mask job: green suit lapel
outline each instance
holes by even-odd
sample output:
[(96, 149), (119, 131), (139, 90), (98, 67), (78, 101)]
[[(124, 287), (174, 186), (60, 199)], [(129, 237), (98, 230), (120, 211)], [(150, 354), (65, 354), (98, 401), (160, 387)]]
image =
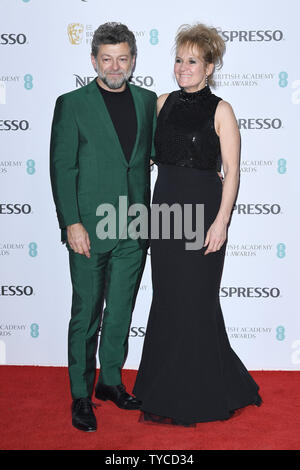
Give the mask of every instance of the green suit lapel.
[(130, 91), (131, 91), (135, 107), (136, 112), (137, 124), (137, 133), (134, 147), (131, 156), (130, 160), (130, 164), (132, 164), (137, 154), (138, 145), (141, 134), (142, 124), (142, 114), (143, 106), (144, 106), (139, 93), (138, 92), (137, 88), (129, 84), (128, 84)]

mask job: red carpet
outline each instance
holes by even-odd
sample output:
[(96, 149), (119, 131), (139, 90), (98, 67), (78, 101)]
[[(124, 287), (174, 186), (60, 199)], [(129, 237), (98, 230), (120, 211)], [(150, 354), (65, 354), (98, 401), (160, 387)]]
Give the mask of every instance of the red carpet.
[[(296, 450), (300, 450), (300, 372), (288, 372), (284, 371), (268, 372), (264, 371), (252, 372), (254, 378), (260, 386), (263, 405), (259, 408), (251, 406), (238, 412), (229, 421), (199, 424), (195, 428), (176, 428), (168, 426), (147, 425), (138, 422), (140, 412), (120, 410), (110, 402), (95, 402), (101, 404), (95, 412), (98, 420), (98, 431), (94, 433), (83, 433), (72, 427), (71, 421), (68, 373), (66, 368), (5, 366), (0, 366), (1, 393), (0, 400), (0, 450), (141, 450)], [(135, 371), (124, 371), (124, 384), (131, 391), (136, 373)]]

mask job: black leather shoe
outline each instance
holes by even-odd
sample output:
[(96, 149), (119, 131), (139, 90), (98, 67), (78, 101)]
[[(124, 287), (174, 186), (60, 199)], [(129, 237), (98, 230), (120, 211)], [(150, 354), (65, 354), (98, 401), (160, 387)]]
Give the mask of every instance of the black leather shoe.
[(89, 432), (93, 432), (97, 430), (97, 423), (96, 418), (93, 411), (93, 407), (97, 407), (92, 403), (90, 398), (80, 398), (78, 399), (74, 399), (72, 405), (72, 425), (76, 428), (82, 431)]
[(263, 401), (259, 394), (258, 394), (254, 402), (253, 403), (255, 406), (260, 407), (262, 405)]
[(95, 397), (98, 399), (103, 401), (110, 400), (115, 403), (118, 407), (122, 409), (133, 410), (139, 409), (142, 403), (134, 397), (127, 393), (123, 384), (115, 386), (109, 386), (101, 383), (97, 383), (95, 391)]

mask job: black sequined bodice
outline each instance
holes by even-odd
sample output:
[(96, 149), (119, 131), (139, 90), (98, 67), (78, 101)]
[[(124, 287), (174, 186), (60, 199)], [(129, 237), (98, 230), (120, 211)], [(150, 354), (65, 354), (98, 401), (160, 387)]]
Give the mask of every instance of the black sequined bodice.
[(221, 163), (219, 138), (215, 131), (214, 123), (214, 119), (216, 108), (221, 98), (215, 96), (207, 86), (203, 89), (193, 93), (188, 93), (182, 90), (175, 91), (170, 93), (158, 117), (155, 141), (156, 157), (152, 159), (156, 163), (170, 164), (178, 166), (184, 166), (206, 170), (207, 169), (215, 169), (220, 172)]

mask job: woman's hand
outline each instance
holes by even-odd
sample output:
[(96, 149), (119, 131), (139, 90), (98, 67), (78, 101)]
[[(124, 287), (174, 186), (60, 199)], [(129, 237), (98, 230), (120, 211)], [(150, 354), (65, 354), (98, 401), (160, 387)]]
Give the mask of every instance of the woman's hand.
[(227, 227), (229, 223), (234, 202), (236, 198), (239, 181), (240, 139), (240, 135), (236, 119), (234, 113), (230, 104), (222, 100), (217, 107), (215, 118), (216, 132), (220, 138), (223, 172), (224, 170), (224, 181), (222, 175), (219, 171), (218, 175), (222, 181), (222, 197), (220, 207), (217, 215), (213, 223), (210, 227), (207, 233), (204, 245), (206, 248), (205, 255), (215, 252), (221, 249), (227, 237)]
[(224, 243), (227, 237), (227, 223), (224, 222), (216, 219), (210, 227), (207, 233), (204, 245), (207, 249), (204, 254), (205, 255), (220, 250)]

